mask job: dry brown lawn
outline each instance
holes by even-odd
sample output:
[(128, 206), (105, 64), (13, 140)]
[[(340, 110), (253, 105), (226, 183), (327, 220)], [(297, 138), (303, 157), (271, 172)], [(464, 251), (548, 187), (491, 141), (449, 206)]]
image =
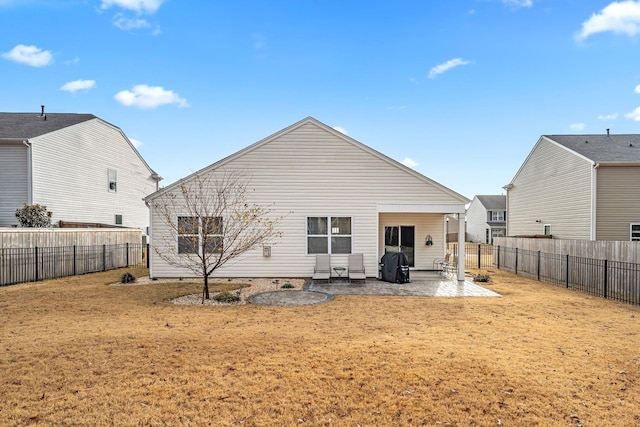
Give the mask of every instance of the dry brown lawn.
[[(455, 298), (339, 296), (328, 303), (314, 306), (279, 307), (259, 306), (178, 306), (165, 302), (171, 297), (199, 291), (200, 285), (180, 282), (135, 286), (109, 286), (124, 270), (0, 288), (0, 425), (142, 425), (146, 426), (301, 425), (377, 426), (381, 425), (518, 426), (628, 426), (640, 424), (640, 395), (638, 385), (640, 366), (640, 308), (593, 297), (497, 271), (491, 273), (493, 280), (487, 287), (501, 294), (503, 298)], [(144, 270), (135, 270), (137, 277), (146, 274)]]

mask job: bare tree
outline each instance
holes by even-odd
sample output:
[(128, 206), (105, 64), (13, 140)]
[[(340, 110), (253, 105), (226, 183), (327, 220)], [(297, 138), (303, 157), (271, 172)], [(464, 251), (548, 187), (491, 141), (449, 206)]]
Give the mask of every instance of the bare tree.
[(181, 181), (174, 190), (161, 193), (153, 202), (153, 210), (161, 218), (168, 230), (153, 247), (157, 254), (166, 262), (173, 265), (187, 268), (204, 280), (203, 301), (210, 298), (208, 283), (209, 276), (230, 260), (254, 248), (271, 243), (282, 234), (277, 230), (282, 217), (271, 218), (272, 209), (248, 201), (249, 180), (243, 173), (235, 171), (216, 171), (207, 175), (196, 174), (188, 179)]

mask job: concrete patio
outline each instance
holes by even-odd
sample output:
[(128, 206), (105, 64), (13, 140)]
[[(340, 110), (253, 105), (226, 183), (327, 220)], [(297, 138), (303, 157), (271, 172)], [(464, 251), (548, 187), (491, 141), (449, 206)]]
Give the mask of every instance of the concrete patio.
[(460, 283), (454, 278), (446, 277), (437, 272), (417, 271), (411, 271), (410, 276), (411, 282), (403, 284), (391, 283), (372, 278), (367, 279), (364, 283), (349, 283), (344, 279), (332, 279), (330, 283), (314, 283), (310, 281), (306, 284), (303, 291), (281, 291), (261, 293), (250, 297), (248, 301), (253, 304), (274, 305), (295, 305), (316, 304), (330, 301), (334, 295), (363, 295), (386, 296), (413, 296), (436, 297), (501, 297), (497, 293), (482, 287), (468, 280)]

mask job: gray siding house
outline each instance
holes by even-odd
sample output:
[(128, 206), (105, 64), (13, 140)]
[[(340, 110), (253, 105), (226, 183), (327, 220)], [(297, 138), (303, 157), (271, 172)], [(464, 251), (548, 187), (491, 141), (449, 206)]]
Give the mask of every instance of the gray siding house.
[(510, 183), (504, 187), (507, 191), (507, 208), (509, 215), (507, 222), (507, 236), (551, 235), (555, 238), (593, 240), (640, 240), (640, 135), (633, 134), (615, 135), (608, 134), (574, 135), (542, 135)]
[[(347, 267), (349, 253), (363, 253), (366, 276), (377, 277), (380, 259), (386, 251), (402, 251), (408, 255), (411, 268), (419, 270), (432, 270), (434, 259), (443, 258), (446, 250), (445, 233), (445, 218), (447, 214), (459, 214), (464, 220), (467, 198), (313, 118), (308, 117), (147, 197), (151, 212), (151, 235), (154, 248), (151, 252), (150, 273), (152, 277), (189, 277), (190, 270), (165, 262), (156, 252), (179, 254), (177, 238), (172, 238), (171, 227), (155, 205), (168, 192), (180, 197), (179, 182), (188, 182), (198, 176), (214, 176), (230, 171), (240, 171), (249, 175), (252, 189), (249, 193), (250, 202), (272, 207), (274, 217), (284, 217), (279, 228), (282, 235), (267, 254), (261, 249), (250, 251), (215, 272), (213, 277), (311, 277), (317, 252), (311, 248), (310, 239), (326, 239), (324, 253), (331, 254), (331, 265)], [(334, 248), (333, 225), (321, 236), (316, 236), (307, 225), (320, 221), (331, 224), (335, 220), (340, 222), (339, 237), (348, 236), (348, 244)], [(460, 266), (457, 279), (464, 280), (464, 268)], [(176, 211), (175, 224), (181, 213)]]
[(44, 204), (53, 214), (52, 220), (56, 225), (61, 221), (79, 224), (100, 224), (145, 229), (148, 225), (148, 209), (143, 198), (157, 190), (160, 178), (147, 164), (123, 132), (117, 127), (91, 114), (44, 113), (44, 107), (41, 113), (0, 113), (0, 227), (12, 227), (18, 225), (14, 212), (25, 204)]
[(483, 243), (492, 243), (494, 237), (504, 237), (506, 234), (506, 219), (507, 215), (506, 208), (506, 195), (476, 195), (467, 209), (467, 240), (472, 242)]

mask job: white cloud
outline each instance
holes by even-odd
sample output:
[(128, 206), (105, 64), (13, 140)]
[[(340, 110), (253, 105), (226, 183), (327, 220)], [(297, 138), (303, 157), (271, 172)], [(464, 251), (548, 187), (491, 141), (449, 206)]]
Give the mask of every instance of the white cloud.
[(502, 0), (502, 3), (508, 5), (508, 6), (519, 7), (532, 7), (534, 1), (530, 0)]
[(64, 84), (60, 89), (61, 90), (71, 92), (73, 93), (79, 90), (87, 91), (91, 89), (96, 87), (96, 83), (95, 80), (77, 80), (75, 81), (71, 81)]
[(583, 123), (574, 123), (569, 126), (571, 130), (577, 131), (581, 131), (584, 130), (585, 126), (585, 124)]
[(346, 135), (348, 135), (348, 133), (346, 129), (340, 126), (336, 126), (332, 128)]
[(118, 15), (114, 21), (114, 25), (118, 28), (125, 31), (131, 30), (151, 27), (151, 24), (147, 20), (143, 19), (132, 19), (128, 18)]
[(626, 117), (635, 121), (640, 121), (640, 107), (636, 107), (632, 112), (625, 114), (625, 118)]
[(102, 0), (101, 5), (101, 9), (107, 9), (112, 6), (120, 7), (120, 8), (129, 10), (134, 11), (138, 13), (143, 13), (152, 14), (156, 12), (162, 4), (164, 0)]
[(132, 91), (126, 90), (118, 92), (114, 97), (117, 101), (126, 106), (134, 106), (143, 109), (153, 109), (163, 105), (172, 104), (177, 104), (180, 108), (189, 106), (187, 101), (176, 93), (170, 90), (166, 90), (162, 87), (158, 86), (149, 86), (144, 84), (133, 86)]
[(53, 54), (49, 51), (45, 51), (33, 45), (29, 46), (18, 44), (11, 51), (1, 54), (5, 59), (35, 67), (41, 67), (53, 63)]
[(616, 120), (618, 117), (618, 112), (610, 114), (602, 115), (598, 115), (598, 119), (603, 120)]
[(634, 92), (640, 94), (640, 85), (638, 85), (634, 88)]
[(406, 166), (412, 168), (414, 168), (418, 166), (418, 163), (414, 160), (408, 157), (405, 157), (405, 158), (401, 163)]
[(583, 40), (594, 34), (602, 32), (612, 32), (616, 34), (625, 34), (629, 36), (634, 36), (640, 33), (640, 1), (626, 0), (625, 1), (613, 2), (604, 8), (598, 13), (594, 13), (589, 19), (582, 24), (582, 29), (574, 36), (578, 40)]
[(460, 58), (455, 58), (438, 65), (432, 68), (429, 73), (428, 78), (432, 79), (445, 72), (451, 69), (462, 65), (466, 65), (472, 63), (469, 61), (467, 61)]
[(130, 141), (136, 149), (143, 145), (143, 143), (137, 139), (129, 138)]

